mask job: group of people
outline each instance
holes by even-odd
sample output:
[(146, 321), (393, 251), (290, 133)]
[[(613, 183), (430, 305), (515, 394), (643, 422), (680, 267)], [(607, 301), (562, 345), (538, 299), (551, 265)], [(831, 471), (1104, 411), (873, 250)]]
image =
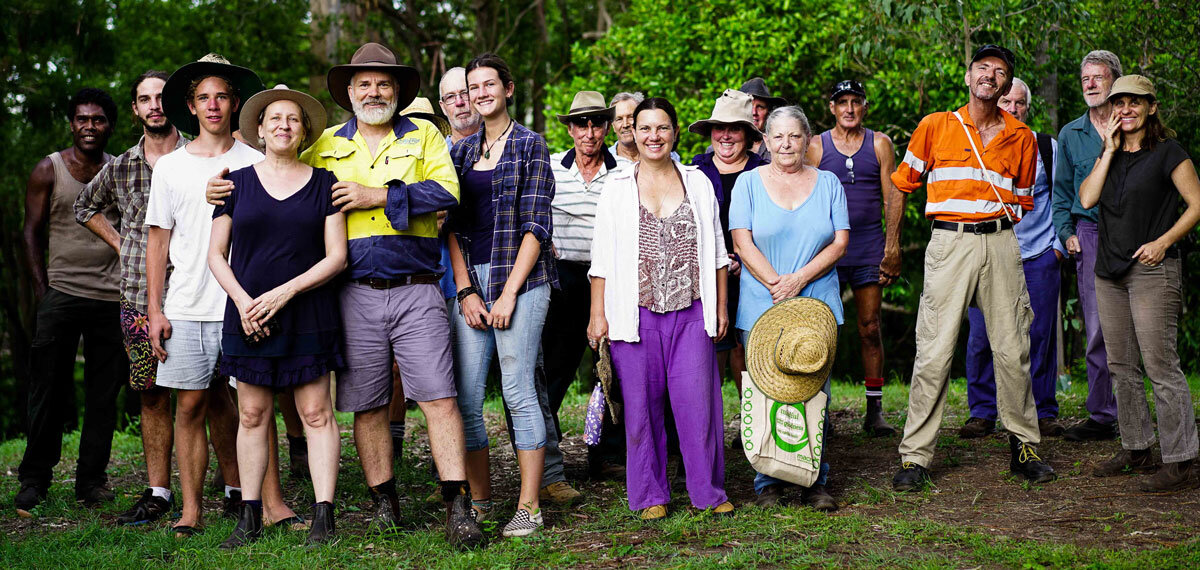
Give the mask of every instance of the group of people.
[[(710, 116), (686, 127), (712, 144), (685, 165), (676, 152), (682, 130), (672, 102), (635, 93), (578, 92), (560, 120), (574, 145), (552, 156), (543, 137), (516, 122), (510, 111), (517, 82), (503, 59), (487, 53), (445, 73), (439, 84), (440, 117), (419, 93), (420, 78), (385, 46), (369, 42), (328, 73), (329, 94), (352, 118), (333, 127), (317, 99), (282, 85), (267, 90), (256, 73), (211, 54), (173, 72), (144, 72), (131, 87), (132, 111), (144, 130), (141, 141), (116, 158), (104, 153), (118, 107), (104, 91), (84, 88), (70, 103), (73, 146), (38, 163), (28, 185), (25, 237), (38, 307), (27, 445), (14, 506), (25, 517), (45, 498), (59, 454), (76, 346), (84, 339), (86, 403), (75, 497), (88, 505), (113, 500), (105, 475), (121, 381), (140, 394), (148, 487), (119, 523), (144, 524), (174, 511), (169, 458), (175, 449), (182, 511), (171, 529), (181, 539), (203, 528), (202, 493), (211, 436), (226, 490), (226, 513), (239, 521), (222, 547), (237, 549), (275, 525), (306, 527), (310, 544), (333, 540), (340, 441), (334, 410), (353, 413), (353, 439), (375, 507), (370, 524), (383, 531), (400, 525), (393, 461), (403, 440), (406, 400), (424, 413), (449, 543), (472, 548), (485, 540), (480, 523), (494, 515), (484, 400), (490, 370), (497, 368), (520, 477), (517, 508), (501, 532), (507, 537), (533, 535), (544, 526), (540, 501), (568, 503), (580, 495), (564, 478), (558, 413), (585, 355), (611, 355), (623, 410), (605, 412), (601, 441), (588, 449), (591, 473), (626, 479), (629, 508), (646, 520), (664, 518), (670, 498), (667, 457), (678, 453), (692, 506), (724, 515), (735, 511), (725, 492), (725, 428), (720, 384), (725, 370), (742, 383), (749, 332), (772, 305), (797, 296), (820, 300), (842, 325), (844, 288), (855, 298), (865, 389), (864, 431), (876, 437), (896, 434), (883, 413), (882, 290), (901, 276), (900, 232), (907, 194), (925, 186), (931, 226), (916, 333), (917, 349), (894, 489), (916, 490), (928, 482), (959, 325), (967, 312), (970, 417), (959, 436), (987, 436), (1000, 418), (1010, 433), (1011, 471), (1037, 483), (1053, 480), (1056, 473), (1035, 451), (1043, 435), (1083, 441), (1121, 437), (1124, 451), (1095, 469), (1096, 476), (1155, 470), (1141, 485), (1150, 492), (1193, 485), (1197, 439), (1192, 402), (1175, 347), (1182, 286), (1177, 242), (1200, 222), (1200, 184), (1191, 161), (1158, 116), (1155, 86), (1139, 75), (1123, 76), (1116, 55), (1098, 50), (1084, 57), (1080, 76), (1089, 112), (1052, 138), (1025, 127), (1032, 96), (1007, 49), (990, 44), (977, 49), (964, 76), (970, 99), (963, 108), (922, 118), (900, 163), (890, 137), (865, 127), (870, 102), (860, 81), (840, 81), (827, 97), (835, 128), (815, 135), (804, 110), (771, 93), (760, 77), (719, 95)], [(1057, 420), (1055, 343), (1060, 261), (1074, 255), (1088, 341), (1089, 419), (1068, 429)], [(311, 477), (315, 502), (307, 524), (282, 497), (274, 412), (277, 400), (285, 416), (293, 472)], [(802, 503), (826, 511), (838, 508), (828, 490), (829, 456), (819, 454), (820, 476), (801, 491)], [(760, 472), (754, 480), (757, 506), (777, 505), (792, 484)], [(1154, 387), (1163, 467), (1150, 455), (1155, 433), (1142, 389), (1139, 355)]]

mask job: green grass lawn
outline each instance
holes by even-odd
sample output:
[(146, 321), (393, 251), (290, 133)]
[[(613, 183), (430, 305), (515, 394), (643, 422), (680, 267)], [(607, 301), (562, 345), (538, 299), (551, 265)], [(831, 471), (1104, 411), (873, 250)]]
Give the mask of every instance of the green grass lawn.
[[(79, 434), (66, 438), (57, 483), (35, 519), (18, 519), (11, 507), (24, 440), (0, 443), (0, 463), (6, 474), (0, 481), (0, 568), (208, 568), (253, 567), (294, 568), (342, 567), (527, 568), (552, 567), (798, 567), (821, 566), (937, 568), (946, 567), (993, 567), (1200, 568), (1200, 544), (1197, 540), (1200, 490), (1167, 497), (1133, 497), (1110, 512), (1096, 493), (1121, 496), (1121, 491), (1094, 491), (1085, 463), (1060, 446), (1047, 452), (1065, 481), (1032, 488), (1005, 476), (1007, 447), (1000, 438), (963, 443), (951, 434), (965, 417), (965, 383), (953, 381), (935, 470), (950, 472), (933, 489), (909, 496), (892, 493), (888, 481), (896, 462), (896, 439), (868, 439), (855, 429), (861, 419), (861, 385), (836, 381), (831, 408), (838, 433), (828, 446), (840, 511), (828, 516), (795, 504), (765, 511), (746, 506), (751, 471), (744, 458), (727, 452), (727, 488), (738, 509), (733, 517), (723, 518), (690, 509), (683, 489), (676, 489), (669, 518), (657, 523), (641, 523), (626, 508), (623, 482), (574, 481), (586, 500), (565, 510), (544, 504), (548, 528), (535, 538), (506, 540), (495, 530), (490, 546), (473, 552), (450, 551), (442, 535), (442, 510), (423, 501), (431, 491), (421, 415), (410, 414), (411, 433), (398, 473), (406, 530), (387, 536), (367, 534), (362, 521), (369, 504), (349, 433), (350, 417), (338, 415), (343, 428), (343, 459), (338, 492), (338, 544), (312, 549), (303, 547), (304, 533), (268, 530), (265, 539), (231, 554), (217, 549), (234, 525), (209, 510), (204, 534), (178, 542), (162, 526), (117, 527), (111, 519), (134, 502), (143, 485), (140, 439), (132, 432), (117, 434), (110, 471), (118, 503), (94, 510), (75, 506), (70, 482)], [(515, 506), (514, 471), (498, 400), (487, 403), (494, 448), (493, 473), (499, 518), (505, 520)], [(569, 477), (581, 479), (584, 459), (580, 439), (585, 398), (582, 388), (570, 395), (562, 416)], [(1062, 418), (1082, 418), (1086, 387), (1077, 382), (1059, 395)], [(891, 381), (884, 390), (891, 422), (902, 426), (907, 395), (905, 385)], [(1030, 504), (1040, 505), (1035, 512), (1061, 523), (1043, 528), (1067, 530), (1051, 535), (1022, 533)], [(285, 495), (297, 511), (307, 516), (312, 490), (285, 477)], [(980, 490), (975, 498), (963, 495), (955, 478), (972, 467)], [(1055, 506), (1064, 494), (1078, 510), (1066, 515)], [(734, 408), (732, 386), (727, 386), (727, 423)], [(1116, 444), (1091, 451), (1099, 457), (1117, 449)], [(1190, 378), (1194, 397), (1200, 394), (1200, 377)], [(987, 504), (993, 493), (1013, 498)], [(1133, 508), (1149, 504), (1160, 516)], [(991, 508), (1002, 510), (998, 518), (986, 519)]]

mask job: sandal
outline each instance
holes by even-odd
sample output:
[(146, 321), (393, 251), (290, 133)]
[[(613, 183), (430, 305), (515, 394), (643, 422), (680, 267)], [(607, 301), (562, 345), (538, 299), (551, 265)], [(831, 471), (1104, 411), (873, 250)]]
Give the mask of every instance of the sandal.
[(173, 533), (175, 538), (179, 539), (192, 537), (200, 533), (201, 528), (183, 525), (168, 527), (168, 532)]
[(280, 528), (294, 531), (307, 530), (308, 526), (305, 520), (300, 515), (296, 515), (276, 521), (267, 526), (267, 528)]

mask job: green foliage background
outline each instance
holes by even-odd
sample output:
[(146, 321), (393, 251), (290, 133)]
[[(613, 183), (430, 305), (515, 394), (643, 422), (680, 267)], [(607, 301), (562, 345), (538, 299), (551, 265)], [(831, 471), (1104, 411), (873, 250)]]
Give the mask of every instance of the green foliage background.
[[(108, 88), (123, 111), (109, 150), (116, 155), (137, 140), (138, 130), (129, 112), (129, 80), (150, 67), (170, 71), (211, 51), (256, 70), (268, 85), (279, 83), (318, 91), (327, 66), (312, 53), (336, 29), (334, 61), (343, 61), (364, 38), (391, 44), (402, 59), (427, 56), (435, 43), (448, 66), (461, 65), (474, 54), (491, 49), (508, 59), (518, 76), (517, 112), (533, 125), (544, 120), (551, 149), (566, 149), (571, 141), (552, 115), (568, 108), (572, 95), (579, 89), (640, 91), (674, 101), (683, 124), (707, 117), (716, 96), (753, 76), (762, 76), (772, 89), (804, 109), (818, 132), (832, 126), (824, 95), (841, 78), (857, 78), (866, 85), (871, 103), (868, 125), (893, 137), (900, 154), (919, 118), (930, 112), (956, 108), (965, 102), (964, 63), (975, 44), (1001, 42), (1018, 53), (1017, 74), (1035, 90), (1031, 127), (1051, 133), (1085, 111), (1077, 79), (1079, 59), (1090, 49), (1109, 49), (1121, 56), (1126, 72), (1149, 75), (1159, 87), (1163, 116), (1194, 156), (1200, 151), (1200, 3), (1190, 0), (1132, 3), (1120, 0), (961, 0), (957, 1), (829, 0), (608, 0), (613, 25), (602, 33), (586, 33), (601, 16), (597, 3), (542, 2), (545, 42), (540, 41), (526, 2), (343, 0), (361, 12), (353, 21), (327, 21), (310, 15), (320, 0), (184, 0), (9, 0), (0, 5), (0, 101), (0, 296), (0, 401), (14, 403), (0, 413), (0, 435), (20, 430), (33, 308), (19, 264), (25, 181), (36, 160), (70, 143), (65, 106), (72, 92), (85, 85)], [(922, 285), (921, 262), (929, 231), (922, 217), (923, 192), (910, 197), (903, 236), (905, 266), (903, 282), (886, 290), (885, 339), (889, 375), (906, 380), (911, 365), (913, 320)], [(1200, 316), (1186, 309), (1179, 328), (1180, 353), (1187, 371), (1200, 369)], [(1197, 304), (1200, 261), (1193, 234), (1185, 245), (1185, 308)], [(853, 325), (845, 326), (836, 374), (861, 377)], [(1071, 362), (1081, 352), (1076, 304), (1068, 303), (1065, 313)], [(686, 133), (679, 148), (686, 161), (708, 142)], [(426, 97), (437, 80), (424, 60)], [(342, 116), (323, 91), (320, 95), (336, 116)], [(1074, 286), (1070, 278), (1063, 283), (1072, 299)]]

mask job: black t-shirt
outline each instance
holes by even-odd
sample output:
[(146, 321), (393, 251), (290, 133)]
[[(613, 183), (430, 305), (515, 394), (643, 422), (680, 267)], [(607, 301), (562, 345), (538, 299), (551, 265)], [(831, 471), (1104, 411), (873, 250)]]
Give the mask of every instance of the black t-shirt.
[[(1099, 276), (1110, 279), (1120, 279), (1136, 262), (1133, 255), (1139, 247), (1158, 238), (1168, 231), (1178, 219), (1181, 197), (1171, 177), (1172, 172), (1182, 162), (1189, 159), (1187, 152), (1173, 139), (1157, 143), (1153, 149), (1144, 149), (1134, 152), (1118, 151), (1113, 158), (1099, 201), (1099, 239), (1095, 272)], [(1178, 253), (1174, 246), (1168, 250), (1167, 256), (1176, 257)]]

